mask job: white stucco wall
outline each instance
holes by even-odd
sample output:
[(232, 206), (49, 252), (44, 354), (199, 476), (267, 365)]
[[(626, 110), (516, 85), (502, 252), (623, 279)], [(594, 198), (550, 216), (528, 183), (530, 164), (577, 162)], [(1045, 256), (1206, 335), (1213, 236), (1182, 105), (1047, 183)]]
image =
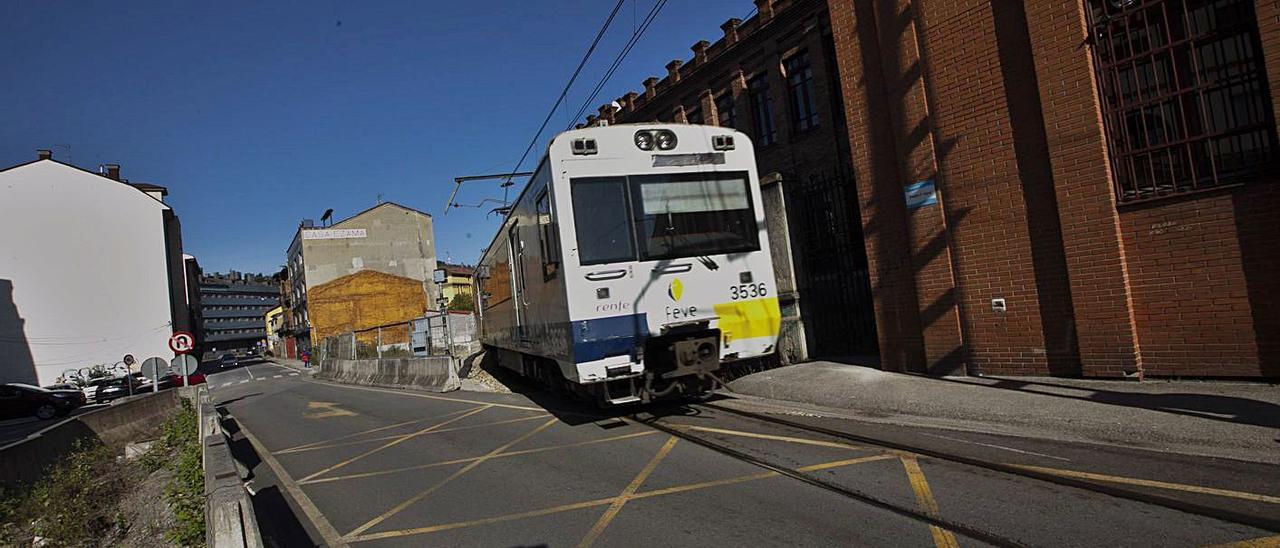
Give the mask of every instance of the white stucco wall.
[[(51, 161), (41, 161), (0, 172), (0, 382), (51, 382), (65, 370), (118, 361), (128, 352), (140, 361), (150, 356), (173, 357), (167, 346), (171, 320), (163, 222), (164, 204), (125, 184)], [(37, 378), (31, 378), (31, 363), (24, 366), (23, 345), (27, 347)], [(4, 293), (6, 279), (12, 285), (12, 304)]]

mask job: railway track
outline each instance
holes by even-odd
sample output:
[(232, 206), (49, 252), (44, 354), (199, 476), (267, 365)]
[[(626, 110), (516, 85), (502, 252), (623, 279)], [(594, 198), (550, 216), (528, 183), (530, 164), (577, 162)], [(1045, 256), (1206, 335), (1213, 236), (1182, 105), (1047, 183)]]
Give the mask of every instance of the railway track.
[[(688, 404), (691, 409), (706, 409), (768, 424), (793, 429), (860, 445), (972, 467), (1162, 507), (1226, 522), (1280, 532), (1280, 520), (1140, 491), (1042, 472), (1017, 466), (841, 431), (791, 420), (773, 415), (748, 411), (711, 402)], [(1023, 542), (908, 505), (893, 502), (874, 495), (834, 483), (821, 477), (757, 457), (721, 443), (695, 434), (681, 425), (665, 421), (662, 414), (639, 413), (630, 417), (633, 421), (732, 458), (826, 490), (856, 501), (872, 505), (918, 521), (997, 546), (1024, 546)]]
[(861, 491), (837, 484), (814, 475), (799, 471), (795, 468), (770, 462), (693, 434), (678, 426), (664, 424), (659, 417), (632, 415), (631, 420), (637, 423), (703, 447), (725, 456), (774, 472), (778, 474), (828, 491), (849, 499), (874, 506), (917, 521), (927, 525), (937, 527), (997, 546), (1008, 547), (1028, 546), (1018, 541), (963, 523), (958, 522), (905, 505), (892, 502)]

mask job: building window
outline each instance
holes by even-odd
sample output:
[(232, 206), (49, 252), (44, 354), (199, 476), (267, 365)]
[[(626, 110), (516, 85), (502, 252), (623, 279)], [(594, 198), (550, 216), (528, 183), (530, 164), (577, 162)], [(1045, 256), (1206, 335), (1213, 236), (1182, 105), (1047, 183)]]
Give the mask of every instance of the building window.
[(686, 110), (686, 123), (694, 125), (700, 125), (704, 124), (704, 118), (700, 106), (696, 106)]
[(1117, 201), (1130, 202), (1188, 193), (1246, 181), (1259, 173), (1275, 154), (1277, 147), (1270, 92), (1266, 82), (1256, 17), (1251, 0), (1149, 0), (1142, 2), (1087, 0), (1094, 41), (1093, 49)]
[(812, 71), (807, 52), (802, 51), (783, 61), (786, 72), (791, 109), (793, 127), (798, 131), (802, 131), (814, 128), (818, 125), (818, 115), (816, 109)]
[(722, 127), (732, 128), (736, 128), (736, 113), (733, 95), (731, 91), (727, 91), (715, 97), (714, 101), (718, 120), (718, 125)]
[(755, 124), (756, 142), (761, 146), (767, 146), (777, 142), (777, 132), (773, 117), (773, 108), (765, 73), (761, 74), (748, 81), (748, 92)]

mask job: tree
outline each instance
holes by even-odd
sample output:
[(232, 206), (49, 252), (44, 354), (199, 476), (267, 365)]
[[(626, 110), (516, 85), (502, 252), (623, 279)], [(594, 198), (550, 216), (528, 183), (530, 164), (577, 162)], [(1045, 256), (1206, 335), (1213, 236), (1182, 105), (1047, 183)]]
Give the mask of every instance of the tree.
[(474, 302), (471, 294), (459, 292), (451, 299), (448, 305), (448, 310), (459, 311), (474, 311)]

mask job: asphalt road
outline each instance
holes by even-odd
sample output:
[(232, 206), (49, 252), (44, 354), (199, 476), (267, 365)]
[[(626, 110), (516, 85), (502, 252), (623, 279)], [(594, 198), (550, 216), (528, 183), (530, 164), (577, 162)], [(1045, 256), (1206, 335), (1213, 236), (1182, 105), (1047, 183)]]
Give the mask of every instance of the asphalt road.
[[(653, 420), (775, 466), (798, 471), (861, 496), (855, 499), (742, 461), (622, 417), (604, 416), (544, 394), (424, 393), (323, 383), (276, 364), (261, 363), (210, 375), (213, 399), (232, 418), (233, 450), (252, 471), (252, 485), (266, 534), (282, 546), (308, 544), (521, 546), (598, 545), (947, 546), (998, 543), (1053, 546), (1092, 544), (1201, 546), (1272, 537), (1273, 532), (1158, 506), (915, 454), (871, 446), (697, 406), (655, 409)], [(1169, 471), (1148, 469), (1159, 456), (1109, 453), (1093, 447), (869, 424), (797, 413), (768, 402), (738, 400), (723, 405), (771, 412), (863, 435), (896, 436), (895, 440), (1047, 469), (1093, 473), (1109, 481), (1139, 481), (1135, 488), (1159, 490), (1230, 506), (1249, 506), (1261, 512), (1280, 512), (1280, 493), (1273, 479), (1225, 484), (1217, 476), (1240, 472), (1280, 474), (1244, 463), (1179, 461), (1182, 467), (1201, 471), (1171, 477)], [(1117, 458), (1132, 458), (1137, 465), (1115, 464)]]

